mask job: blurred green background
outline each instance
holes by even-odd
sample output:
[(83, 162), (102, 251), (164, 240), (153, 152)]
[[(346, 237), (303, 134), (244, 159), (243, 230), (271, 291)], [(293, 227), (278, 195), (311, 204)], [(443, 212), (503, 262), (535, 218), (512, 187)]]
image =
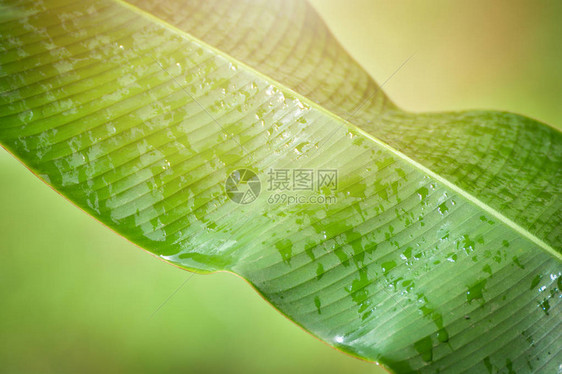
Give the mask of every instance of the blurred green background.
[[(284, 318), (265, 302), (243, 281), (230, 274), (194, 275), (177, 293), (169, 297), (191, 275), (157, 260), (112, 232), (70, 204), (37, 179), (5, 151), (0, 151), (0, 199), (2, 210), (0, 219), (0, 371), (10, 373), (322, 373), (382, 373), (382, 369), (339, 353), (312, 337)], [(426, 1), (314, 0), (313, 4), (345, 47), (379, 82), (384, 82), (408, 56), (415, 55), (385, 86), (385, 90), (398, 105), (410, 110), (425, 111), (493, 108), (515, 111), (562, 128), (562, 1), (445, 1)]]

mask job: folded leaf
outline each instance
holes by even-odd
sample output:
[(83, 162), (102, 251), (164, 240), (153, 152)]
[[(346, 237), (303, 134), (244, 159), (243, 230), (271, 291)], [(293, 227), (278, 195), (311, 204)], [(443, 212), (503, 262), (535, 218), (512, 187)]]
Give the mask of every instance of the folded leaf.
[(245, 278), (282, 313), (327, 343), (353, 355), (382, 363), (396, 372), (555, 372), (562, 361), (560, 317), (562, 291), (562, 133), (534, 120), (507, 113), (483, 112), (412, 114), (395, 108), (370, 78), (339, 46), (309, 6), (296, 1), (169, 2), (154, 6), (147, 2), (47, 0), (41, 1), (2, 1), (0, 7), (0, 142), (36, 174), (84, 210), (125, 237), (168, 262), (195, 272), (231, 271)]

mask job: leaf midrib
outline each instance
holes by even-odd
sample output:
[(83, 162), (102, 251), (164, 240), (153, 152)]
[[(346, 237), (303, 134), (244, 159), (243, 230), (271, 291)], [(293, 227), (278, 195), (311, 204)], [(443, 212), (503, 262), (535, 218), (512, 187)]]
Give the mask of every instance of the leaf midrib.
[(500, 212), (479, 199), (477, 197), (441, 176), (380, 139), (369, 133), (333, 112), (305, 96), (299, 93), (232, 56), (222, 51), (181, 29), (124, 0), (111, 0), (114, 2), (152, 21), (166, 29), (192, 42), (194, 42), (235, 63), (251, 73), (287, 92), (306, 104), (365, 137), (380, 146), (389, 151), (460, 195), (478, 207), (494, 217), (510, 228), (523, 236), (532, 242), (540, 248), (562, 262), (562, 253), (557, 252), (554, 248), (523, 227), (504, 215)]

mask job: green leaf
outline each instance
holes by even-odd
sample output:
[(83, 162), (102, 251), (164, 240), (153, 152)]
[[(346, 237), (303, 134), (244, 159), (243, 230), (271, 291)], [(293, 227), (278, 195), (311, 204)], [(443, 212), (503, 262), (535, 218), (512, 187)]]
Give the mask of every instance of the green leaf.
[[(135, 243), (174, 265), (196, 272), (231, 271), (248, 280), (269, 302), (299, 325), (336, 348), (368, 360), (377, 361), (397, 372), (555, 372), (562, 359), (560, 322), (562, 289), (562, 136), (559, 131), (531, 119), (509, 113), (479, 112), (416, 114), (404, 112), (391, 103), (366, 73), (344, 52), (309, 6), (299, 1), (241, 1), (189, 4), (171, 0), (160, 6), (143, 1), (2, 1), (0, 7), (0, 142), (42, 179), (91, 215)], [(317, 184), (337, 171), (337, 188), (329, 184), (316, 191), (272, 191), (285, 172), (312, 171)], [(288, 199), (304, 199), (288, 205)]]

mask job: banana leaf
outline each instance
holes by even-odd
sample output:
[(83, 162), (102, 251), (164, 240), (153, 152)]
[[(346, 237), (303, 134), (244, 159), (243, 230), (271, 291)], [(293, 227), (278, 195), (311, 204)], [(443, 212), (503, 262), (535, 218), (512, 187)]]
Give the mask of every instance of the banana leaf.
[(327, 344), (361, 359), (378, 362), (392, 372), (489, 373), (557, 372), (562, 362), (562, 264), (562, 133), (531, 118), (504, 112), (409, 113), (398, 108), (360, 66), (341, 47), (308, 3), (296, 0), (168, 1), (0, 0), (0, 143), (42, 180), (111, 229), (170, 264), (201, 274), (227, 270), (245, 279), (281, 313)]

